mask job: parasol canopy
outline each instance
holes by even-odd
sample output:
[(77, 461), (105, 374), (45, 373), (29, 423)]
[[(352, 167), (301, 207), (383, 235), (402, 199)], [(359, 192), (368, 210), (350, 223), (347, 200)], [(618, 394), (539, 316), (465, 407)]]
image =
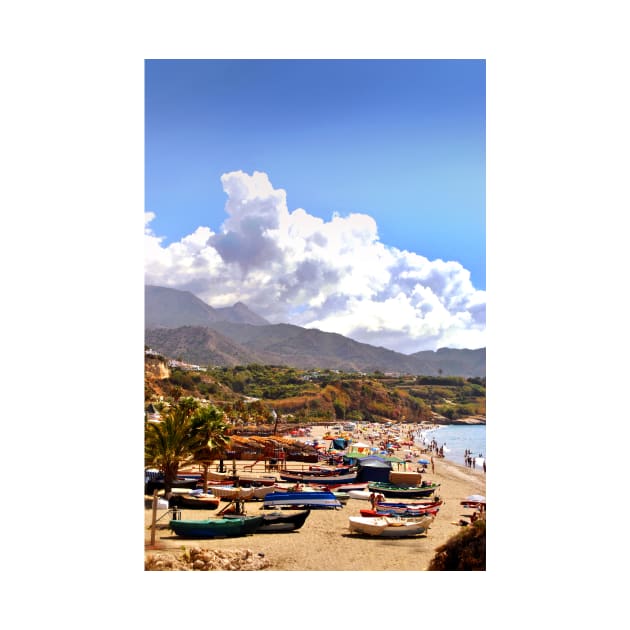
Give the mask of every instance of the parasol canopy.
[(430, 463), (429, 460), (425, 459), (419, 459), (417, 462), (418, 464), (427, 465)]

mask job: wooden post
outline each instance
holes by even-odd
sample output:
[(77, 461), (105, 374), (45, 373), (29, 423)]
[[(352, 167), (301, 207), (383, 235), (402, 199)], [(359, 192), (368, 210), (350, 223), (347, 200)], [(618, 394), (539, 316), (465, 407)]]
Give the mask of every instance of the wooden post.
[(154, 489), (153, 493), (152, 508), (152, 513), (151, 536), (151, 546), (155, 545), (155, 540), (156, 520), (157, 510), (158, 490)]

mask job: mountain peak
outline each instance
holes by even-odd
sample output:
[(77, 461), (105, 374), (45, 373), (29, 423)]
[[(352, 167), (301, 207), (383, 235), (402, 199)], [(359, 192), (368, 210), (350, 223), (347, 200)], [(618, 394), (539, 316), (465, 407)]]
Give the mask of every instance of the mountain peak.
[(242, 323), (259, 326), (269, 324), (269, 322), (252, 311), (243, 303), (239, 301), (233, 307), (214, 308), (189, 291), (151, 285), (145, 285), (145, 328), (176, 328), (182, 326), (198, 326), (207, 327), (221, 321), (226, 321), (234, 323)]
[(252, 311), (242, 302), (238, 301), (231, 307), (219, 308), (215, 309), (217, 314), (222, 320), (234, 323), (243, 323), (257, 326), (270, 324), (269, 322)]

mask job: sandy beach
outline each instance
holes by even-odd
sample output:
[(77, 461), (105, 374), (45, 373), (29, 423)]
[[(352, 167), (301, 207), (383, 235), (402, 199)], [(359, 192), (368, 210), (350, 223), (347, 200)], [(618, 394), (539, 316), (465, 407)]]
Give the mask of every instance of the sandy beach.
[[(254, 555), (263, 554), (269, 565), (266, 571), (422, 571), (426, 570), (437, 548), (462, 529), (458, 522), (464, 514), (469, 514), (473, 511), (460, 505), (461, 500), (472, 494), (486, 494), (486, 480), (484, 471), (471, 469), (435, 457), (435, 475), (429, 470), (422, 478), (440, 483), (439, 496), (444, 502), (427, 535), (404, 539), (388, 539), (362, 537), (349, 533), (348, 516), (360, 516), (360, 509), (369, 507), (369, 502), (352, 498), (340, 509), (312, 510), (304, 526), (295, 532), (248, 535), (244, 537), (203, 540), (186, 540), (178, 537), (168, 529), (169, 516), (164, 516), (157, 526), (154, 545), (150, 546), (152, 510), (145, 507), (145, 558), (150, 554), (165, 552), (180, 554), (182, 550), (197, 547), (214, 550), (250, 550)], [(201, 519), (216, 516), (217, 511), (185, 510), (181, 511), (181, 519)], [(262, 502), (246, 502), (246, 513), (252, 515), (261, 511)], [(288, 468), (299, 468), (302, 464), (288, 462)], [(158, 510), (158, 518), (164, 514), (166, 510)], [(252, 462), (239, 462), (239, 467)]]

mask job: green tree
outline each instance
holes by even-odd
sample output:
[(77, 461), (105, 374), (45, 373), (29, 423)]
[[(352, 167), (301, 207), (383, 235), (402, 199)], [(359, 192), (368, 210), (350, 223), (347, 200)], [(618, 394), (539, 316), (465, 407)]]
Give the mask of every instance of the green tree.
[(199, 408), (192, 416), (191, 430), (195, 437), (195, 441), (193, 445), (193, 461), (202, 465), (203, 469), (203, 490), (206, 494), (208, 490), (208, 469), (215, 459), (224, 457), (226, 449), (230, 442), (230, 438), (227, 434), (229, 427), (225, 420), (225, 413), (213, 406)]
[(199, 405), (191, 398), (184, 397), (180, 399), (164, 413), (160, 423), (145, 422), (145, 466), (158, 468), (164, 474), (165, 495), (171, 492), (173, 482), (177, 477), (180, 466), (185, 462), (189, 461), (198, 443), (198, 438), (192, 430), (192, 417)]

